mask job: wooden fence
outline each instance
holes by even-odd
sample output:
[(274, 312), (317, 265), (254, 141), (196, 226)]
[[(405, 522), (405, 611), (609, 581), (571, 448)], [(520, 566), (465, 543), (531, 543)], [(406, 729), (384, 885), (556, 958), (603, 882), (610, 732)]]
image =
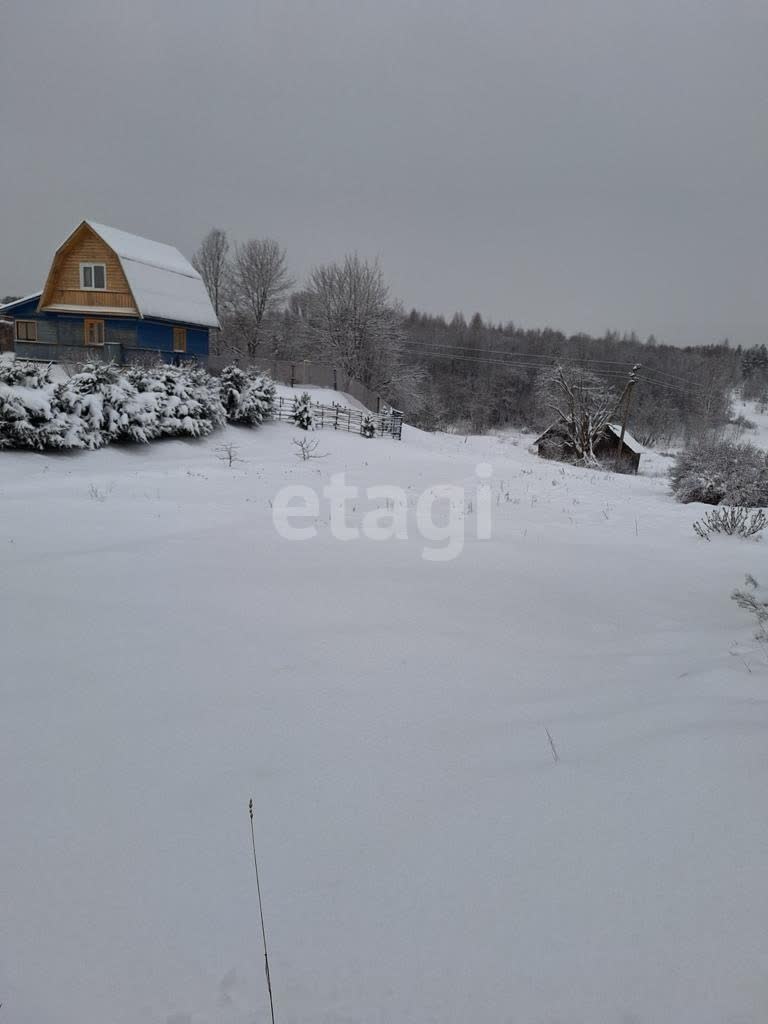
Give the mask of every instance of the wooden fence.
[[(396, 410), (374, 413), (335, 404), (327, 405), (317, 402), (311, 402), (312, 427), (316, 429), (332, 429), (364, 435), (366, 429), (372, 428), (376, 436), (388, 436), (398, 440), (402, 440), (402, 414)], [(279, 421), (293, 422), (294, 403), (296, 399), (286, 396), (276, 396), (273, 407), (272, 418)]]
[[(318, 363), (307, 360), (282, 360), (256, 357), (251, 364), (279, 383), (298, 388), (314, 386), (328, 388), (348, 394), (375, 413), (379, 413), (385, 408), (386, 404), (380, 395), (352, 378), (341, 370), (329, 364)], [(218, 373), (227, 365), (238, 360), (211, 352), (208, 358), (208, 367), (211, 372)], [(238, 364), (245, 366), (247, 361)]]

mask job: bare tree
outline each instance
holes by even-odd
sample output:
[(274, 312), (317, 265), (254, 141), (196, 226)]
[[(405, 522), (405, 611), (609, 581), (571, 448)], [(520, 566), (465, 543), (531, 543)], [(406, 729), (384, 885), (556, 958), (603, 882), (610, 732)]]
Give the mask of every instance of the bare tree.
[(399, 364), (403, 341), (402, 313), (392, 302), (378, 262), (368, 263), (355, 254), (346, 256), (343, 262), (321, 266), (312, 271), (308, 283), (309, 312), (312, 328), (318, 338), (321, 350), (341, 369), (360, 382), (370, 388), (386, 388), (392, 380)]
[(254, 239), (235, 247), (228, 300), (233, 328), (243, 337), (248, 356), (252, 358), (258, 349), (266, 319), (279, 305), (291, 289), (293, 282), (287, 270), (285, 250), (275, 241), (270, 239)]
[(214, 449), (219, 460), (227, 462), (230, 469), (234, 463), (244, 461), (239, 456), (239, 446), (234, 443), (230, 442), (219, 445)]
[(192, 264), (201, 276), (208, 292), (217, 317), (221, 309), (228, 270), (228, 256), (230, 245), (225, 231), (214, 227), (208, 233), (192, 258)]
[(294, 454), (303, 461), (307, 461), (313, 459), (318, 459), (327, 457), (328, 453), (318, 453), (317, 450), (319, 446), (319, 440), (310, 440), (305, 438), (303, 439), (294, 439), (293, 443), (299, 450)]
[(558, 417), (558, 426), (562, 429), (564, 442), (575, 458), (587, 465), (595, 465), (597, 461), (594, 452), (594, 446), (612, 419), (618, 404), (617, 396), (613, 388), (598, 376), (580, 367), (574, 367), (567, 370), (561, 365), (545, 377), (543, 384), (545, 401)]

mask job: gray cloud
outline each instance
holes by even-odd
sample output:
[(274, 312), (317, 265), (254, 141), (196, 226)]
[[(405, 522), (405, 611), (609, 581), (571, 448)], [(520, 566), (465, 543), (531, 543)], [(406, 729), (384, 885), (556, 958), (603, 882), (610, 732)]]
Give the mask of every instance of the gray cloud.
[(762, 0), (410, 0), (282, 0), (135, 0), (122, 5), (86, 0), (7, 0), (1, 11), (5, 53), (0, 68), (0, 292), (26, 291), (41, 285), (53, 247), (85, 216), (176, 244), (188, 254), (214, 223), (239, 238), (272, 235), (287, 246), (292, 269), (300, 277), (314, 264), (352, 250), (380, 258), (393, 291), (406, 305), (449, 314), (458, 308), (532, 326), (550, 324), (566, 330), (636, 329), (680, 344), (727, 337), (745, 344), (767, 340), (768, 8)]

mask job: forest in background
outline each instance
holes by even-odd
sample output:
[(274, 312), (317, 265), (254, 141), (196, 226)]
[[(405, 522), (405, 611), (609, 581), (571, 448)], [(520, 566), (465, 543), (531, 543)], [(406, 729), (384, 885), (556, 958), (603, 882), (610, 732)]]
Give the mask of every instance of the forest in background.
[(583, 333), (568, 335), (551, 327), (527, 328), (514, 323), (491, 323), (476, 312), (468, 321), (460, 311), (449, 318), (413, 309), (408, 313), (391, 293), (379, 264), (349, 253), (341, 261), (315, 267), (299, 286), (289, 272), (286, 251), (273, 239), (255, 239), (233, 244), (223, 230), (211, 229), (192, 259), (203, 278), (222, 326), (211, 348), (217, 358), (242, 364), (263, 364), (273, 359), (310, 360), (335, 366), (405, 413), (410, 423), (428, 429), (455, 429), (479, 433), (508, 426), (541, 431), (553, 420), (552, 382), (559, 369), (600, 395), (601, 402), (615, 400), (617, 416), (631, 373), (635, 381), (627, 426), (646, 445), (666, 446), (689, 441), (724, 427), (730, 420), (733, 392), (768, 407), (768, 349), (764, 343), (751, 348), (733, 347), (727, 341), (682, 347), (662, 343), (652, 336), (643, 342), (633, 333), (609, 331), (598, 337)]
[(636, 366), (629, 428), (646, 445), (670, 445), (699, 437), (729, 423), (733, 391), (768, 404), (768, 350), (764, 344), (747, 350), (723, 342), (683, 348), (608, 330), (601, 338), (582, 333), (570, 335), (548, 327), (536, 329), (486, 322), (478, 312), (468, 320), (459, 312), (449, 319), (414, 309), (407, 313), (391, 294), (379, 265), (351, 253), (338, 262), (316, 267), (299, 288), (289, 273), (285, 250), (271, 238), (231, 244), (225, 232), (214, 228), (204, 239), (193, 260), (206, 283), (223, 328), (217, 341), (220, 355), (246, 362), (273, 359), (310, 359), (335, 365), (406, 413), (410, 422), (427, 429), (463, 429), (478, 432), (510, 426), (540, 430), (553, 420), (550, 384), (559, 367), (590, 381), (602, 396), (615, 394), (617, 409), (630, 375)]

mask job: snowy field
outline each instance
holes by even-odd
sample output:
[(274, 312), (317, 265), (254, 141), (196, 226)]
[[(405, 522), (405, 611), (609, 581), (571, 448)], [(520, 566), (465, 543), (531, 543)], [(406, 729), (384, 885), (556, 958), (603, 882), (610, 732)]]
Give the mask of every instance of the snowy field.
[[(228, 428), (203, 441), (170, 441), (70, 455), (0, 454), (2, 644), (0, 778), (0, 1023), (5, 1024), (264, 1024), (268, 1019), (247, 808), (252, 795), (278, 1024), (763, 1024), (768, 1018), (768, 815), (768, 666), (751, 640), (751, 623), (728, 597), (748, 572), (768, 578), (767, 545), (723, 537), (703, 544), (690, 527), (704, 509), (673, 502), (657, 455), (636, 478), (562, 467), (531, 456), (526, 439), (431, 436), (406, 428), (403, 443), (318, 431), (323, 460), (298, 461), (287, 424), (251, 430)], [(322, 496), (313, 540), (283, 541), (271, 522), (275, 495), (285, 484), (321, 485), (342, 470), (353, 485), (399, 485), (408, 493), (408, 540), (334, 540)], [(427, 561), (414, 510), (422, 490), (443, 482), (465, 487), (465, 549), (452, 562)], [(476, 539), (476, 465), (492, 464), (492, 539)], [(350, 505), (349, 522), (360, 522), (374, 504), (364, 496)], [(216, 449), (227, 440), (240, 446), (231, 468)]]

